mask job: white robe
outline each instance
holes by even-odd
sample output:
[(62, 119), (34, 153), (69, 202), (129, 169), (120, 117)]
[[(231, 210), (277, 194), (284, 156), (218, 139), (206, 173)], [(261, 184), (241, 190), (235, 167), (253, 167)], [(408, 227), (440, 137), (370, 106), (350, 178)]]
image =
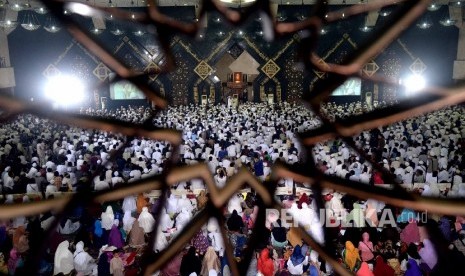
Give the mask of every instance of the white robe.
[(135, 218), (131, 216), (131, 212), (129, 211), (125, 211), (123, 218), (123, 230), (125, 230), (128, 234), (132, 228), (132, 226), (135, 220)]
[(97, 266), (94, 260), (88, 253), (84, 251), (84, 243), (80, 240), (76, 245), (76, 249), (74, 253), (74, 266), (76, 270), (79, 274), (80, 271), (83, 275), (89, 275), (93, 274), (93, 272), (97, 267)]
[(147, 207), (143, 207), (141, 214), (139, 216), (138, 221), (141, 228), (143, 228), (143, 229), (145, 233), (149, 233), (152, 232), (154, 225), (155, 221), (152, 215), (148, 212), (148, 208)]
[(111, 206), (107, 206), (107, 207), (106, 211), (101, 214), (102, 228), (106, 230), (111, 230), (114, 220), (114, 215), (113, 210)]
[(136, 211), (137, 209), (136, 200), (134, 196), (129, 196), (124, 198), (122, 208), (125, 213), (128, 211), (131, 213)]
[(69, 249), (69, 242), (66, 240), (59, 244), (55, 253), (54, 262), (54, 275), (61, 273), (65, 274), (66, 275), (70, 273), (74, 268), (74, 265), (73, 254)]

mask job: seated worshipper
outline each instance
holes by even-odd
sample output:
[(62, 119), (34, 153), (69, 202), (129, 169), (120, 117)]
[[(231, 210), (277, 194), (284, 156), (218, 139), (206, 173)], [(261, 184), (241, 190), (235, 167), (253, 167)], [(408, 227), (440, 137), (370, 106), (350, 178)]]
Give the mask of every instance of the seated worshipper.
[(350, 271), (354, 272), (358, 270), (360, 266), (361, 262), (361, 260), (358, 249), (356, 248), (355, 247), (351, 241), (346, 241), (344, 250), (342, 252), (343, 261), (344, 263)]
[(123, 218), (123, 230), (127, 233), (129, 233), (132, 228), (132, 226), (135, 220), (136, 220), (135, 218), (131, 216), (131, 211), (127, 210), (129, 211), (125, 211)]
[(279, 219), (274, 223), (272, 223), (271, 238), (271, 244), (273, 247), (277, 252), (279, 256), (282, 256), (283, 251), (284, 247), (288, 245), (287, 237), (286, 236), (287, 232), (286, 228), (281, 226), (281, 220)]
[(110, 264), (108, 259), (108, 255), (106, 252), (102, 252), (99, 257), (97, 267), (97, 275), (99, 276), (103, 275), (104, 276), (109, 276), (111, 275), (110, 268)]
[(307, 203), (302, 203), (302, 209), (298, 211), (298, 218), (301, 218), (300, 220), (298, 219), (300, 224), (304, 226), (306, 230), (318, 243), (323, 244), (324, 244), (324, 238), (323, 227), (321, 224), (317, 214), (315, 213), (314, 209), (308, 207)]
[(25, 230), (24, 226), (18, 226), (20, 227), (16, 228), (13, 234), (13, 247), (16, 249), (17, 253), (21, 254), (24, 253), (29, 250), (29, 242), (26, 230)]
[(198, 257), (195, 246), (190, 246), (190, 247), (186, 254), (183, 256), (180, 268), (180, 275), (183, 276), (189, 276), (193, 274), (201, 276), (200, 275), (200, 273), (202, 268), (202, 264), (201, 259)]
[(206, 229), (201, 228), (197, 233), (191, 240), (191, 245), (195, 247), (200, 255), (203, 256), (206, 252), (209, 246), (209, 242), (207, 237), (206, 230)]
[(173, 228), (174, 222), (167, 213), (162, 211), (162, 213), (160, 219), (159, 226), (161, 229), (161, 231), (166, 232)]
[(170, 218), (174, 218), (173, 217), (178, 211), (178, 203), (179, 199), (173, 194), (171, 193), (166, 201), (166, 211)]
[(382, 256), (378, 255), (376, 258), (376, 262), (374, 266), (374, 270), (373, 271), (374, 275), (381, 275), (390, 276), (394, 276), (396, 275), (394, 269), (385, 262)]
[(16, 274), (16, 270), (20, 262), (22, 262), (22, 260), (16, 249), (12, 248), (9, 254), (10, 258), (8, 260), (8, 269), (9, 275), (14, 275)]
[(137, 206), (135, 197), (133, 196), (126, 196), (123, 201), (122, 208), (125, 213), (126, 213), (128, 210), (131, 214), (137, 210)]
[[(370, 270), (369, 266), (366, 262), (362, 262), (361, 265), (360, 269), (357, 271), (356, 276), (375, 276), (375, 274)], [(318, 275), (317, 273), (316, 275)]]
[(415, 219), (410, 219), (410, 221), (405, 228), (401, 231), (400, 235), (400, 239), (407, 244), (414, 243), (419, 243), (420, 241), (420, 236), (419, 229), (417, 223)]
[(433, 243), (428, 239), (424, 239), (422, 243), (424, 245), (423, 246), (418, 252), (421, 258), (421, 262), (420, 266), (424, 271), (428, 273), (432, 271), (435, 267), (437, 263), (438, 259)]
[(122, 234), (119, 228), (118, 229), (119, 221), (115, 219), (111, 229), (108, 240), (108, 244), (109, 246), (113, 246), (119, 249), (120, 247), (121, 249), (124, 245), (124, 240), (122, 236)]
[[(162, 232), (160, 227), (158, 227), (157, 230), (157, 237), (153, 248), (156, 253), (161, 251), (167, 247), (168, 246), (168, 242), (166, 236), (167, 235), (163, 232)], [(208, 241), (207, 242), (208, 244)]]
[(63, 275), (67, 275), (71, 273), (74, 269), (74, 258), (73, 254), (69, 249), (69, 243), (66, 239), (65, 241), (61, 242), (58, 247), (55, 253), (54, 262), (54, 271), (53, 275), (56, 275), (62, 273)]
[(62, 220), (58, 228), (58, 232), (64, 235), (67, 235), (72, 234), (79, 230), (79, 229), (81, 225), (79, 221), (73, 222), (69, 219), (65, 219), (67, 220)]
[(122, 256), (122, 252), (117, 250), (113, 252), (113, 257), (110, 262), (110, 273), (114, 276), (124, 276), (124, 263), (121, 257)]
[(94, 273), (94, 269), (96, 273), (97, 268), (97, 264), (96, 264), (94, 259), (85, 251), (84, 250), (84, 243), (80, 240), (76, 245), (76, 249), (74, 253), (74, 267), (77, 273), (79, 273), (82, 275), (90, 275)]
[(274, 265), (274, 262), (272, 258), (272, 250), (265, 248), (260, 253), (259, 257), (257, 261), (257, 268), (258, 272), (265, 276), (274, 276), (277, 269)]
[(186, 209), (182, 209), (182, 210), (176, 217), (175, 221), (176, 233), (180, 233), (181, 230), (188, 224), (192, 217), (192, 216), (191, 212)]
[(370, 237), (368, 233), (366, 232), (365, 231), (362, 235), (362, 241), (360, 241), (358, 245), (358, 249), (360, 253), (362, 261), (365, 262), (369, 262), (373, 260), (374, 256), (373, 252), (374, 248), (373, 249), (373, 244), (370, 240)]
[(228, 213), (231, 214), (232, 214), (233, 210), (236, 210), (239, 216), (241, 216), (243, 215), (242, 210), (242, 203), (241, 194), (236, 194), (236, 196), (232, 196), (228, 203)]
[(304, 266), (307, 266), (308, 262), (308, 255), (304, 256), (302, 253), (300, 245), (296, 245), (293, 250), (292, 254), (287, 262), (287, 266), (288, 270), (291, 275), (302, 275), (304, 272)]
[(107, 230), (111, 230), (112, 227), (114, 222), (115, 217), (111, 206), (107, 206), (106, 211), (101, 213), (101, 225), (103, 229)]
[(141, 212), (138, 218), (139, 225), (143, 228), (145, 233), (149, 233), (153, 231), (153, 229), (155, 221), (152, 214), (148, 212), (148, 208), (147, 207), (143, 207)]
[(214, 248), (210, 246), (207, 250), (202, 261), (202, 266), (200, 275), (209, 275), (210, 271), (213, 270), (218, 274), (221, 268), (220, 261), (217, 254), (216, 253)]
[(228, 229), (229, 231), (242, 232), (242, 228), (244, 227), (244, 223), (241, 217), (239, 216), (237, 211), (235, 210), (234, 209), (230, 217), (228, 218), (227, 223)]
[(207, 225), (207, 229), (209, 233), (208, 236), (211, 242), (211, 246), (213, 247), (216, 252), (218, 252), (219, 256), (222, 257), (225, 249), (223, 240), (220, 232), (219, 231), (219, 226), (217, 220), (214, 218), (210, 218), (210, 219)]
[(206, 205), (208, 201), (208, 197), (205, 191), (206, 190), (202, 190), (197, 197), (197, 210), (199, 210), (203, 209)]
[(132, 227), (131, 231), (129, 233), (129, 246), (133, 247), (134, 248), (140, 248), (144, 246), (145, 244), (145, 239), (144, 230), (143, 228), (139, 226), (139, 224), (138, 220), (135, 220)]
[(188, 199), (186, 194), (182, 194), (180, 199), (178, 201), (177, 207), (177, 211), (178, 213), (184, 210), (188, 211), (191, 214), (194, 209), (194, 207), (191, 202), (189, 198)]
[(137, 209), (137, 213), (141, 213), (143, 208), (148, 206), (147, 200), (146, 199), (142, 193), (140, 193), (137, 197), (137, 205), (136, 203)]

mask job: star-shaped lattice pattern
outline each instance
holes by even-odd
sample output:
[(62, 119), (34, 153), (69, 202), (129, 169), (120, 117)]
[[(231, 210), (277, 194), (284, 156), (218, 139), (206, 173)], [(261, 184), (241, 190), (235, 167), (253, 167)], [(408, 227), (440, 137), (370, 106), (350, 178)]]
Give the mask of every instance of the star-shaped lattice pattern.
[(213, 70), (210, 65), (208, 65), (205, 61), (201, 61), (194, 69), (195, 72), (200, 78), (205, 79), (210, 75)]
[(379, 70), (379, 66), (377, 64), (373, 59), (372, 61), (364, 65), (363, 70), (363, 74), (364, 72), (367, 76), (371, 77)]
[(417, 75), (421, 75), (427, 68), (427, 67), (420, 58), (417, 58), (409, 67), (410, 71), (415, 74)]
[(111, 72), (111, 70), (104, 64), (103, 63), (99, 63), (95, 69), (93, 70), (93, 74), (101, 81), (102, 81), (106, 80)]
[[(165, 195), (171, 184), (179, 180), (200, 177), (206, 182), (213, 196), (208, 206), (199, 213), (157, 258), (149, 260), (151, 264), (143, 268), (144, 275), (150, 275), (169, 261), (210, 217), (215, 217), (220, 221), (224, 220), (218, 210), (223, 207), (228, 198), (244, 184), (251, 185), (262, 199), (256, 224), (240, 266), (235, 263), (230, 246), (226, 241), (226, 253), (233, 275), (245, 275), (255, 247), (254, 239), (264, 228), (264, 207), (282, 208), (273, 198), (278, 178), (288, 177), (311, 186), (315, 198), (321, 197), (322, 188), (338, 190), (360, 198), (373, 198), (396, 206), (451, 215), (465, 215), (465, 202), (442, 199), (423, 198), (409, 194), (400, 185), (388, 190), (321, 174), (317, 169), (310, 155), (303, 167), (276, 165), (273, 169), (274, 180), (263, 186), (249, 173), (242, 171), (232, 178), (221, 191), (212, 184), (211, 176), (205, 165), (176, 168), (177, 155), (173, 154), (163, 174), (116, 189), (92, 194), (79, 193), (54, 199), (26, 204), (0, 205), (0, 219), (9, 219), (19, 216), (34, 215), (52, 210), (59, 214), (70, 210), (79, 203), (103, 202), (122, 199), (127, 195), (158, 189)], [(363, 150), (356, 147), (351, 137), (365, 130), (390, 124), (465, 101), (465, 87), (443, 88), (439, 91), (425, 101), (404, 101), (395, 106), (360, 115), (356, 118), (348, 118), (330, 122), (320, 111), (320, 107), (336, 87), (340, 86), (350, 76), (359, 74), (365, 65), (381, 52), (425, 11), (430, 2), (425, 0), (407, 1), (393, 17), (397, 21), (388, 21), (381, 29), (384, 33), (375, 33), (367, 39), (365, 44), (352, 52), (338, 64), (329, 64), (325, 67), (318, 63), (319, 58), (315, 52), (322, 23), (330, 24), (345, 18), (344, 14), (355, 14), (378, 10), (391, 2), (378, 0), (374, 5), (360, 4), (349, 13), (340, 10), (327, 13), (327, 1), (322, 1), (312, 12), (313, 16), (296, 23), (276, 23), (274, 30), (277, 34), (295, 33), (304, 30), (312, 34), (312, 39), (301, 39), (298, 49), (303, 49), (300, 59), (306, 66), (306, 71), (310, 72), (317, 68), (328, 76), (318, 81), (313, 90), (302, 98), (315, 112), (323, 124), (318, 128), (300, 135), (302, 145), (310, 152), (316, 143), (340, 136), (346, 144), (365, 157)], [(143, 136), (150, 139), (167, 141), (173, 145), (176, 153), (181, 141), (181, 133), (173, 130), (163, 129), (154, 130), (146, 125), (129, 125), (122, 121), (101, 119), (55, 111), (21, 100), (0, 95), (0, 107), (11, 114), (30, 113), (80, 127), (120, 133), (129, 137)], [(157, 93), (151, 93), (143, 78), (136, 78), (141, 74), (126, 66), (98, 41), (74, 18), (64, 14), (65, 2), (54, 0), (42, 3), (56, 17), (67, 25), (76, 40), (87, 48), (121, 78), (127, 78), (141, 89), (160, 108), (166, 107), (167, 101)], [(198, 23), (185, 23), (173, 20), (160, 12), (155, 2), (151, 0), (146, 12), (137, 14), (121, 10), (113, 16), (121, 19), (135, 21), (155, 28), (163, 49), (168, 54), (161, 73), (165, 73), (175, 68), (175, 56), (171, 51), (168, 40), (171, 34), (195, 34), (202, 26)], [(244, 13), (227, 9), (217, 1), (202, 1), (199, 17), (203, 16), (207, 9), (216, 9), (225, 19), (237, 24), (245, 22), (249, 16), (261, 10), (263, 16), (271, 17), (270, 0), (257, 1)], [(339, 275), (350, 275), (348, 271), (336, 261), (332, 251), (318, 243), (300, 226), (296, 231), (312, 249), (316, 251)], [(35, 275), (39, 264), (42, 247), (38, 244), (31, 246), (24, 273)], [(438, 260), (441, 267), (455, 267), (446, 254)], [(376, 163), (372, 166), (381, 171), (388, 182), (394, 179)], [(101, 12), (102, 8), (89, 6), (85, 11)], [(427, 68), (417, 64), (412, 71), (419, 72)], [(276, 74), (279, 68), (273, 68), (267, 72)], [(374, 73), (371, 80), (381, 82)], [(225, 229), (220, 228), (225, 241)], [(53, 226), (44, 237), (49, 237)], [(156, 236), (152, 232), (151, 241)]]
[(46, 69), (43, 71), (43, 75), (48, 79), (58, 76), (62, 73), (61, 72), (57, 67), (52, 64), (49, 64)]
[(266, 76), (271, 79), (280, 71), (280, 67), (271, 59), (267, 61), (267, 62), (261, 69)]
[(144, 68), (144, 72), (147, 74), (148, 74), (150, 80), (153, 81), (157, 78), (158, 74), (156, 73), (159, 72), (160, 69), (158, 65), (152, 61), (150, 61), (150, 63)]

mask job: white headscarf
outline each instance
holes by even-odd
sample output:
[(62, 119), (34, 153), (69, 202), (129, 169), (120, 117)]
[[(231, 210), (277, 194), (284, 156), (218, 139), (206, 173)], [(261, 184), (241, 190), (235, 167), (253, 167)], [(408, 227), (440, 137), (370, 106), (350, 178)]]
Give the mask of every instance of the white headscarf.
[(166, 234), (161, 231), (161, 227), (158, 227), (157, 232), (157, 238), (154, 244), (154, 248), (153, 248), (155, 252), (160, 251), (161, 251), (167, 247), (168, 246), (168, 242), (165, 235)]
[(131, 213), (137, 210), (136, 200), (134, 196), (129, 196), (124, 198), (122, 208), (125, 213), (128, 211)]
[(155, 221), (152, 215), (148, 212), (148, 208), (147, 207), (143, 207), (138, 219), (139, 224), (142, 229), (143, 227), (143, 229), (145, 233), (149, 233), (152, 232), (154, 225)]
[(176, 225), (177, 231), (179, 231), (183, 229), (185, 225), (187, 225), (192, 217), (192, 215), (187, 209), (183, 209), (182, 212), (177, 215), (176, 220)]
[(174, 223), (172, 219), (170, 217), (166, 212), (164, 212), (161, 214), (160, 223), (160, 229), (161, 231), (165, 231), (170, 228), (172, 228)]
[(61, 273), (65, 274), (65, 275), (70, 273), (74, 268), (73, 255), (71, 251), (69, 249), (69, 243), (66, 239), (65, 241), (61, 242), (57, 248), (54, 259), (54, 275)]
[(101, 214), (102, 228), (106, 230), (111, 230), (114, 220), (114, 215), (113, 210), (111, 206), (107, 206), (106, 211)]
[(194, 207), (191, 202), (190, 199), (187, 198), (186, 195), (182, 195), (182, 196), (179, 200), (178, 198), (177, 207), (177, 212), (180, 212), (184, 210), (185, 209), (190, 212), (192, 212), (194, 208)]
[(74, 253), (74, 266), (77, 272), (81, 272), (85, 275), (88, 275), (92, 273), (92, 271), (96, 265), (94, 262), (94, 260), (88, 253), (84, 251), (84, 243), (80, 240), (76, 245), (76, 249)]
[(132, 228), (132, 226), (135, 220), (135, 218), (131, 216), (131, 211), (125, 211), (123, 218), (123, 229), (127, 232), (129, 232)]
[(166, 210), (168, 214), (175, 214), (178, 210), (178, 204), (179, 198), (178, 200), (174, 194), (171, 194), (167, 200), (166, 205)]

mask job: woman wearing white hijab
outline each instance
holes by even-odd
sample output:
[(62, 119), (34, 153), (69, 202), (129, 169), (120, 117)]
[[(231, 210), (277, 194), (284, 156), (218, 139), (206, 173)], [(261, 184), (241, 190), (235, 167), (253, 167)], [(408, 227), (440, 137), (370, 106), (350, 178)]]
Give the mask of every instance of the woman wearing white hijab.
[(140, 227), (142, 227), (145, 233), (149, 233), (152, 232), (154, 225), (155, 221), (152, 215), (148, 212), (148, 208), (147, 207), (143, 207), (138, 219), (138, 220)]
[(183, 209), (182, 212), (177, 215), (176, 219), (176, 223), (175, 225), (178, 233), (183, 229), (185, 225), (187, 225), (192, 217), (192, 213), (187, 210), (188, 209)]
[(168, 241), (167, 241), (165, 233), (161, 231), (161, 227), (158, 227), (157, 232), (157, 238), (154, 244), (154, 246), (153, 248), (155, 252), (159, 252), (166, 248), (168, 245)]
[(233, 211), (236, 210), (238, 214), (238, 215), (242, 217), (243, 212), (242, 207), (241, 205), (242, 201), (240, 197), (240, 194), (236, 194), (236, 196), (234, 196), (229, 200), (228, 205), (228, 210), (229, 214), (232, 214)]
[(129, 197), (125, 197), (123, 201), (122, 208), (125, 213), (128, 211), (131, 213), (135, 212), (137, 210), (137, 206), (135, 197), (133, 196), (127, 196)]
[(166, 212), (162, 212), (160, 220), (160, 230), (162, 231), (166, 231), (171, 228), (172, 228), (174, 223), (170, 216)]
[(106, 211), (101, 214), (101, 220), (102, 228), (106, 230), (111, 230), (114, 220), (114, 215), (113, 210), (111, 206), (107, 206)]
[(76, 272), (80, 273), (83, 275), (89, 275), (93, 274), (94, 269), (98, 268), (93, 258), (85, 251), (84, 250), (84, 243), (80, 240), (76, 245), (76, 249), (74, 253), (74, 265)]
[(59, 244), (55, 253), (54, 262), (54, 275), (61, 273), (65, 275), (69, 274), (74, 268), (74, 265), (73, 254), (69, 249), (69, 242), (66, 240)]
[(132, 228), (132, 226), (135, 220), (135, 218), (131, 216), (131, 211), (127, 210), (128, 211), (125, 211), (123, 218), (123, 228), (126, 232), (127, 234)]
[(167, 200), (166, 205), (166, 210), (167, 214), (169, 214), (171, 218), (172, 216), (173, 218), (174, 214), (178, 212), (178, 204), (179, 198), (178, 200), (174, 194), (171, 194)]
[(178, 213), (184, 210), (188, 210), (186, 211), (191, 212), (194, 210), (194, 207), (191, 202), (187, 197), (184, 193), (178, 201), (177, 204), (177, 211)]

